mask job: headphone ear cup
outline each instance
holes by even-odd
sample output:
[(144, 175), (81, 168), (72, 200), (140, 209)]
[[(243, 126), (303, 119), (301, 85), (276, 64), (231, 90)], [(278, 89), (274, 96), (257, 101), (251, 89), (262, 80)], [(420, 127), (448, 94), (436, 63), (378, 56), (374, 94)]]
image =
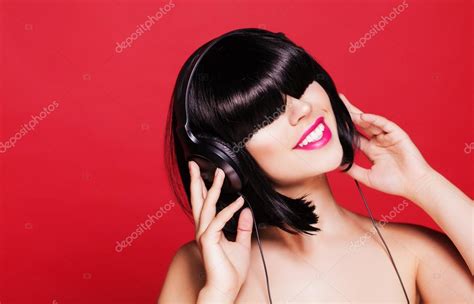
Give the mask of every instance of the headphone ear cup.
[(200, 135), (199, 138), (200, 143), (198, 146), (198, 150), (190, 156), (200, 167), (201, 175), (205, 183), (208, 188), (212, 185), (215, 171), (217, 167), (221, 168), (225, 174), (224, 184), (222, 185), (221, 192), (224, 193), (235, 193), (240, 191), (247, 181), (243, 174), (238, 160), (235, 154), (229, 146), (223, 141), (217, 138), (204, 135), (205, 136)]

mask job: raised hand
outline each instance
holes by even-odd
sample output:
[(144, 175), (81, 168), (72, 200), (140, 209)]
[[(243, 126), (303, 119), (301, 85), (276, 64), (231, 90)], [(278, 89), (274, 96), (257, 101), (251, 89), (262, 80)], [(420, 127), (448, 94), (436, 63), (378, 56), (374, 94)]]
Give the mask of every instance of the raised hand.
[(349, 101), (343, 94), (338, 94), (345, 104), (349, 112), (354, 123), (360, 127), (367, 137), (361, 136), (360, 149), (373, 163), (371, 168), (367, 169), (355, 164), (352, 167), (347, 173), (355, 179), (372, 188), (386, 193), (403, 196), (409, 198), (416, 192), (418, 186), (433, 170), (425, 160), (418, 149), (405, 131), (401, 129), (398, 125), (382, 116), (363, 112), (352, 104)]
[(228, 241), (225, 237), (222, 230), (228, 220), (242, 207), (244, 200), (240, 197), (222, 210), (216, 216), (216, 203), (220, 195), (225, 176), (224, 172), (218, 168), (212, 185), (208, 191), (201, 176), (199, 167), (196, 162), (190, 161), (189, 166), (191, 181), (190, 188), (192, 209), (196, 230), (195, 238), (199, 246), (206, 274), (206, 283), (199, 296), (198, 302), (217, 301), (221, 303), (229, 302), (233, 303), (247, 275), (249, 266), (253, 218), (249, 208), (243, 209), (239, 218), (236, 242)]

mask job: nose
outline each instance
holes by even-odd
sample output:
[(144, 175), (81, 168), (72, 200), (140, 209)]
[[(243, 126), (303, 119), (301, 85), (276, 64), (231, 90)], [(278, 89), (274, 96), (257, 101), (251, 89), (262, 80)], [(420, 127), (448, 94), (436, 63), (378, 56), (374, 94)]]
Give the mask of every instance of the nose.
[(294, 126), (298, 124), (300, 120), (305, 118), (307, 115), (311, 113), (311, 106), (308, 102), (290, 97), (288, 97), (288, 105), (287, 105), (289, 109), (289, 120), (290, 124)]

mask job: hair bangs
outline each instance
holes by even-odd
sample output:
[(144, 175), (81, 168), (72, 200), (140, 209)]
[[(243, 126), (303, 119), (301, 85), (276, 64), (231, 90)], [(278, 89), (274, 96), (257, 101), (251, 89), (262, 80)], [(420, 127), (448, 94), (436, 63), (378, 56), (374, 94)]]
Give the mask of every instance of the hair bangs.
[(251, 39), (246, 35), (237, 35), (229, 39), (224, 39), (207, 53), (197, 67), (190, 89), (190, 116), (194, 118), (192, 122), (195, 131), (218, 137), (227, 142), (232, 143), (240, 142), (283, 114), (286, 106), (286, 94), (296, 98), (300, 98), (310, 83), (316, 79), (311, 59), (308, 54), (288, 40), (269, 36), (264, 39)]

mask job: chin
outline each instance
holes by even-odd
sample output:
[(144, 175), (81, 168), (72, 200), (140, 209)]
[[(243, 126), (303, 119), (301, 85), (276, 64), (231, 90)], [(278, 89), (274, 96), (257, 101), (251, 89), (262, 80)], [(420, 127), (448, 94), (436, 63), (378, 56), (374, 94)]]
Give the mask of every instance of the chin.
[(323, 160), (319, 159), (320, 163), (325, 164), (324, 173), (330, 172), (339, 169), (342, 161), (343, 155), (343, 150), (339, 140), (338, 140), (331, 142), (331, 146), (326, 147), (328, 148), (325, 152), (326, 155)]

